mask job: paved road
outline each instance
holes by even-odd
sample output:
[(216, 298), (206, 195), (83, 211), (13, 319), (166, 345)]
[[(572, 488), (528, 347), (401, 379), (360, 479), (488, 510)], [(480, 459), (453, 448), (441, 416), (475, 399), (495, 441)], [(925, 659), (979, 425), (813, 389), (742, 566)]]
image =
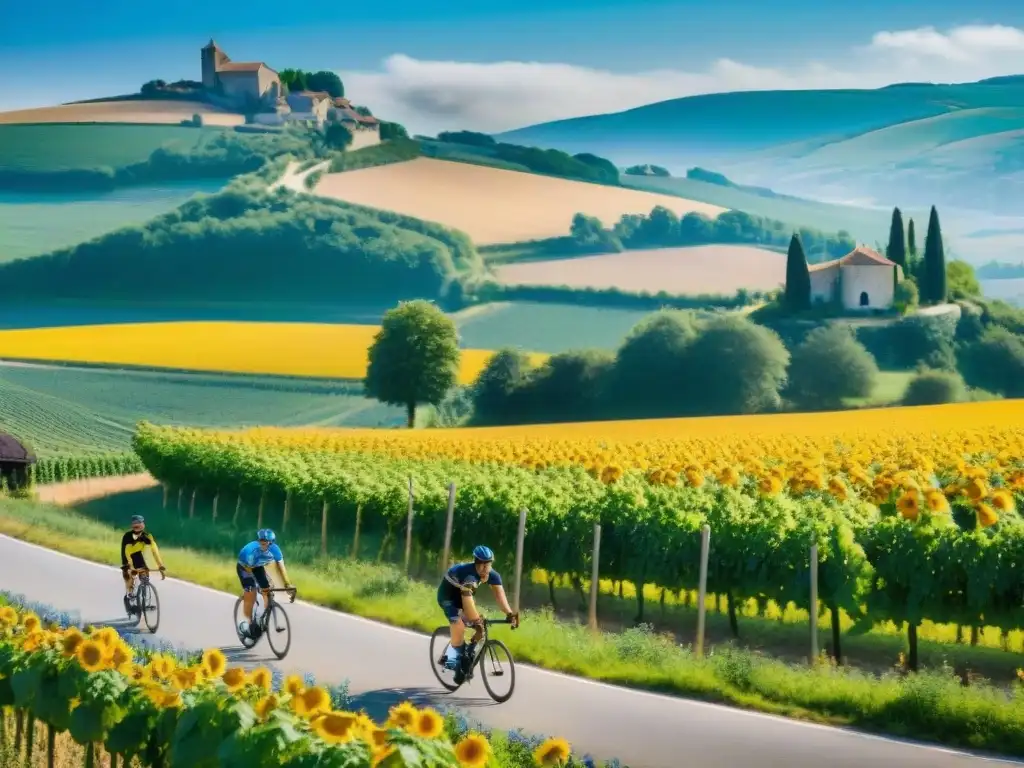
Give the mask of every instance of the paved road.
[[(451, 704), (464, 708), (468, 714), (492, 726), (566, 737), (578, 752), (619, 759), (632, 768), (726, 768), (740, 765), (761, 768), (862, 768), (866, 765), (917, 768), (1024, 764), (982, 757), (675, 698), (620, 688), (517, 665), (516, 693), (508, 703), (496, 705), (488, 699), (479, 679), (455, 695), (445, 694), (427, 667), (427, 637), (297, 601), (288, 608), (293, 630), (293, 646), (283, 663), (271, 657), (265, 641), (249, 652), (239, 647), (230, 616), (236, 597), (170, 578), (158, 583), (162, 613), (158, 636), (186, 648), (221, 647), (238, 664), (274, 663), (285, 672), (312, 672), (320, 683), (338, 683), (347, 678), (359, 704), (374, 713), (402, 698), (440, 706)], [(122, 623), (120, 574), (115, 568), (79, 560), (0, 535), (0, 587), (69, 612), (77, 612), (86, 623)]]

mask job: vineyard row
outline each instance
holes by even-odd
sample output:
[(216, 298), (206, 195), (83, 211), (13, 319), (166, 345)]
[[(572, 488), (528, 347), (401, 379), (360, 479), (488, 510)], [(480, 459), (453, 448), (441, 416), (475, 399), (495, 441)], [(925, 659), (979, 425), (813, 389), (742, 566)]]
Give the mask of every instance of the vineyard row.
[(699, 582), (700, 529), (707, 523), (712, 532), (707, 591), (738, 600), (753, 598), (809, 608), (809, 547), (818, 544), (818, 597), (824, 605), (870, 621), (890, 620), (916, 626), (921, 620), (1016, 629), (1024, 626), (1024, 581), (1019, 576), (1024, 557), (1024, 524), (1012, 513), (991, 527), (960, 527), (949, 514), (906, 519), (889, 503), (878, 506), (853, 498), (841, 501), (822, 492), (795, 499), (782, 494), (769, 496), (748, 485), (734, 488), (709, 482), (700, 487), (652, 485), (639, 473), (626, 472), (616, 483), (603, 484), (579, 468), (563, 467), (536, 470), (444, 460), (406, 460), (361, 453), (320, 453), (247, 444), (219, 443), (198, 433), (147, 427), (137, 433), (134, 445), (144, 465), (158, 480), (173, 487), (201, 488), (208, 493), (272, 494), (301, 502), (296, 508), (310, 510), (327, 501), (336, 516), (379, 515), (395, 539), (404, 536), (410, 477), (415, 491), (414, 539), (422, 548), (439, 553), (443, 549), (449, 483), (457, 488), (451, 551), (464, 552), (483, 541), (510, 561), (515, 548), (519, 511), (528, 510), (524, 566), (588, 579), (594, 522), (602, 525), (600, 577), (675, 590), (695, 590)]

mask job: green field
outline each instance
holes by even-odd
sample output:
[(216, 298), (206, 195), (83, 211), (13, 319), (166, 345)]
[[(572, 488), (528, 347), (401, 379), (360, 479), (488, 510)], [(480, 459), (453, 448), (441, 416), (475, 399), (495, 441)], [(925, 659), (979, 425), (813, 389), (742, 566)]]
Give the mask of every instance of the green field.
[(244, 426), (267, 425), (294, 426), (375, 426), (402, 423), (402, 412), (362, 397), (359, 384), (284, 381), (267, 377), (174, 374), (16, 365), (0, 365), (0, 428), (30, 442), (40, 456), (128, 450), (135, 424), (144, 419), (159, 423), (210, 426)]
[(194, 147), (207, 135), (213, 135), (224, 130), (217, 128), (200, 128), (169, 125), (81, 124), (0, 124), (0, 168), (10, 171), (40, 172), (107, 167), (115, 168), (146, 160), (153, 151), (162, 146), (173, 146), (183, 150)]
[(642, 310), (609, 309), (526, 302), (510, 302), (484, 305), (454, 314), (463, 345), (470, 348), (496, 349), (511, 346), (533, 351), (551, 353), (591, 347), (613, 349), (617, 347), (631, 328), (651, 312)]
[(90, 192), (63, 194), (0, 192), (0, 263), (19, 258), (43, 254), (62, 248), (72, 246), (126, 226), (138, 224), (169, 211), (180, 205), (197, 192), (214, 193), (224, 185), (225, 180), (201, 180), (192, 182), (162, 184), (158, 186), (132, 187), (102, 193)]

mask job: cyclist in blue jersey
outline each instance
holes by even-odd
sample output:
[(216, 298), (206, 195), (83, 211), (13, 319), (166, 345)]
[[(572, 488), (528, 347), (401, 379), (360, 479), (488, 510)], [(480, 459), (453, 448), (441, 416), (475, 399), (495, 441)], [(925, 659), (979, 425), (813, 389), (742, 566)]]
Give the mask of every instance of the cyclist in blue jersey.
[(481, 619), (475, 605), (474, 592), (482, 582), (490, 585), (500, 608), (512, 622), (513, 627), (518, 626), (518, 614), (513, 612), (507, 600), (500, 575), (493, 567), (494, 554), (490, 548), (480, 545), (473, 550), (473, 562), (457, 564), (448, 569), (438, 588), (437, 601), (450, 624), (451, 640), (445, 665), (448, 669), (461, 670), (466, 625), (476, 626), (480, 624)]
[(283, 554), (276, 542), (276, 536), (273, 530), (264, 528), (257, 531), (257, 539), (244, 546), (240, 551), (236, 570), (243, 590), (243, 603), (245, 618), (239, 625), (239, 632), (244, 635), (248, 634), (256, 598), (257, 587), (262, 590), (272, 588), (265, 567), (274, 562), (286, 589), (291, 587), (283, 561)]

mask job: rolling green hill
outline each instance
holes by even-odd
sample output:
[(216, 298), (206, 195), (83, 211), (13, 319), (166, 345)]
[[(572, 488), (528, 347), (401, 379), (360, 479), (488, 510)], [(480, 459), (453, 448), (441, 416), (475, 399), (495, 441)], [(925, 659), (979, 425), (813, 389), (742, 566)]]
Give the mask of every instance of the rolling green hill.
[(402, 423), (402, 412), (362, 397), (359, 384), (345, 383), (284, 381), (268, 377), (160, 373), (5, 364), (0, 367), (0, 428), (30, 442), (40, 456), (92, 453), (128, 450), (135, 423), (144, 419), (159, 423), (222, 426), (270, 425), (291, 426), (376, 426)]
[[(962, 109), (989, 107), (1018, 107), (1024, 94), (1024, 78), (953, 85), (905, 84), (870, 90), (778, 91), (753, 91), (701, 95), (665, 101), (617, 113), (556, 121), (517, 129), (495, 136), (500, 141), (555, 147), (568, 151), (611, 155), (620, 164), (654, 162), (668, 150), (678, 157), (700, 154), (722, 155), (814, 140), (822, 144), (910, 121), (920, 120)], [(645, 147), (649, 152), (647, 158), (639, 155)], [(637, 159), (619, 157), (626, 152)]]
[(608, 157), (621, 166), (654, 162), (680, 174), (696, 164), (724, 173), (740, 183), (763, 185), (781, 192), (824, 199), (872, 201), (881, 206), (925, 207), (936, 204), (992, 213), (1015, 213), (1024, 173), (1024, 76), (955, 85), (904, 84), (873, 90), (735, 92), (682, 98), (617, 113), (545, 123), (500, 134), (498, 140), (557, 147), (573, 152), (591, 152)]
[(9, 171), (38, 172), (106, 167), (115, 168), (145, 161), (153, 151), (165, 145), (184, 152), (194, 149), (209, 137), (223, 134), (225, 129), (188, 127), (171, 125), (82, 124), (50, 123), (46, 124), (12, 124), (0, 125), (0, 168)]

